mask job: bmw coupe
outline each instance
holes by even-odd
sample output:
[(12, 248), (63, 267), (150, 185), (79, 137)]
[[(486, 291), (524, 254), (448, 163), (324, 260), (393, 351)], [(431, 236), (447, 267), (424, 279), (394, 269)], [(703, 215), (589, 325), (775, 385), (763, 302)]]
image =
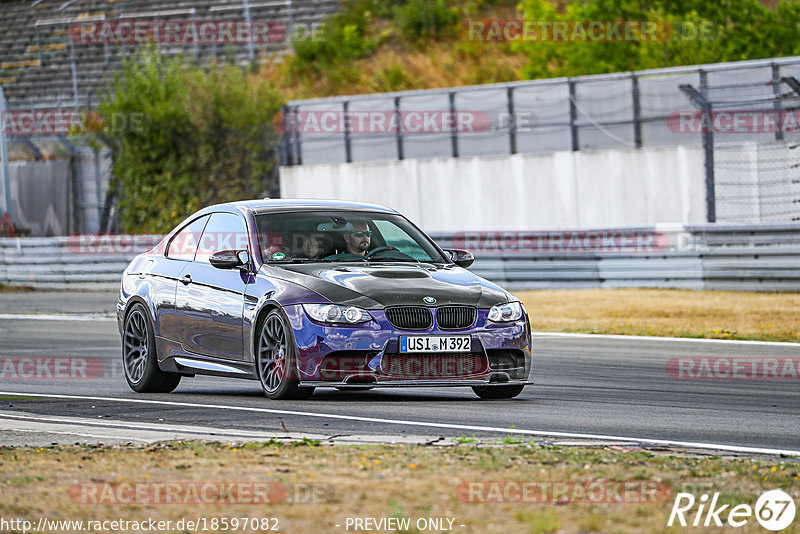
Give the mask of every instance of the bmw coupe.
[(531, 328), (525, 307), (507, 291), (467, 270), (475, 258), (465, 250), (445, 250), (395, 210), (369, 204), (323, 200), (266, 199), (214, 205), (196, 212), (165, 236), (156, 248), (136, 257), (123, 272), (117, 311), (125, 376), (130, 387), (136, 392), (168, 392), (174, 390), (184, 376), (211, 375), (259, 380), (265, 394), (272, 399), (307, 399), (317, 387), (349, 388), (470, 386), (481, 399), (514, 398), (528, 382), (531, 369)]

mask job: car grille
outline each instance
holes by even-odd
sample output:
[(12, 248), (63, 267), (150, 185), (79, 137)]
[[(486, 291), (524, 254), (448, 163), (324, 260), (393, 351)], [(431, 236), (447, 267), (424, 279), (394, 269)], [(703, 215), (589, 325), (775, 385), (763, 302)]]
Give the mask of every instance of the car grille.
[(418, 353), (416, 354), (384, 354), (381, 360), (381, 372), (386, 375), (400, 378), (413, 379), (435, 379), (476, 376), (488, 372), (488, 361), (484, 354), (480, 353)]
[(386, 317), (395, 328), (401, 329), (420, 330), (429, 328), (433, 325), (432, 315), (430, 309), (425, 307), (394, 307), (385, 309)]
[(462, 306), (448, 306), (437, 309), (437, 322), (439, 327), (446, 330), (461, 329), (469, 327), (475, 322), (477, 313), (475, 308)]

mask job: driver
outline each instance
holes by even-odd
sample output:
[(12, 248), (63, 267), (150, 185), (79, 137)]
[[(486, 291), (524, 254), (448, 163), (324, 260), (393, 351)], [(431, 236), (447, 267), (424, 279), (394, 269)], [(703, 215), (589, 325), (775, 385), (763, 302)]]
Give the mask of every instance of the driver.
[(346, 252), (355, 255), (365, 256), (371, 242), (371, 233), (366, 222), (363, 221), (353, 222), (353, 230), (344, 233), (343, 236), (346, 246)]

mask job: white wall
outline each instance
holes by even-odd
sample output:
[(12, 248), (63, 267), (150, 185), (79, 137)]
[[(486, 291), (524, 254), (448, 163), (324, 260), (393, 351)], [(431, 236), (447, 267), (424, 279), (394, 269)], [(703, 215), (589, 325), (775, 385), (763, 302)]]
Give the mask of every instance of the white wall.
[(286, 198), (327, 198), (371, 202), (397, 209), (427, 231), (560, 229), (705, 222), (704, 154), (701, 147), (674, 146), (631, 150), (567, 151), (543, 155), (519, 154), (515, 156), (426, 159), (413, 159), (401, 161), (306, 165), (280, 168), (281, 195)]

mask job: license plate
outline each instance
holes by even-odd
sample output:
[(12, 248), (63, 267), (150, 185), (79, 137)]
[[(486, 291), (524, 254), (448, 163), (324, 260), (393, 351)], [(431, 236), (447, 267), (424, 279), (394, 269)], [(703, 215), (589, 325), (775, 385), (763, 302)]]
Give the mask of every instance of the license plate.
[(471, 352), (471, 340), (470, 336), (400, 336), (400, 353), (437, 352)]

